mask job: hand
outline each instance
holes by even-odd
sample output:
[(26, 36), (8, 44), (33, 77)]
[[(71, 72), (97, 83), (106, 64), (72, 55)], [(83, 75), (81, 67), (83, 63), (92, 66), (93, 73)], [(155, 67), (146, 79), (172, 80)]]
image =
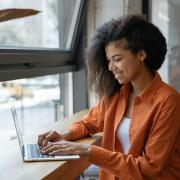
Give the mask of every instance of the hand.
[(60, 140), (62, 138), (61, 134), (57, 133), (59, 132), (53, 131), (49, 131), (43, 134), (40, 134), (38, 137), (38, 144), (40, 147), (40, 149), (44, 147), (49, 143), (47, 142), (54, 142)]
[(61, 141), (55, 142), (50, 143), (39, 151), (43, 154), (56, 155), (73, 154), (85, 155), (89, 155), (91, 145), (75, 143), (73, 142), (63, 140), (59, 140)]
[(38, 137), (38, 145), (40, 146), (40, 150), (41, 149), (46, 146), (49, 142), (55, 142), (61, 140), (59, 139), (70, 140), (71, 134), (72, 133), (68, 130), (65, 130), (67, 131), (63, 131), (62, 133), (59, 133), (55, 131), (49, 131), (43, 134), (40, 134)]

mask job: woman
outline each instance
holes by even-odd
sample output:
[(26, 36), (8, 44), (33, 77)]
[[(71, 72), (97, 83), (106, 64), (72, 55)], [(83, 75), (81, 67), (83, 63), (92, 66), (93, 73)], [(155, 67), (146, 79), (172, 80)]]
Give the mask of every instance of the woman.
[[(157, 71), (161, 66), (165, 58), (167, 48), (165, 38), (157, 27), (150, 23), (141, 15), (131, 15), (117, 20), (111, 20), (98, 29), (92, 41), (92, 44), (87, 53), (87, 65), (89, 74), (89, 83), (93, 85), (93, 89), (98, 93), (100, 100), (96, 107), (92, 108), (88, 114), (83, 119), (76, 122), (64, 133), (50, 132), (40, 135), (38, 139), (39, 146), (42, 146), (41, 152), (56, 155), (66, 153), (79, 154), (89, 156), (89, 161), (99, 166), (101, 170), (99, 180), (110, 180), (117, 179), (124, 180), (131, 179), (135, 180), (146, 179), (171, 180), (180, 179), (180, 119), (179, 115), (180, 105), (180, 95), (171, 87), (162, 81), (160, 76)], [(103, 138), (102, 147), (98, 147), (94, 145), (81, 145), (69, 141), (81, 138), (90, 134), (97, 133), (103, 131)]]

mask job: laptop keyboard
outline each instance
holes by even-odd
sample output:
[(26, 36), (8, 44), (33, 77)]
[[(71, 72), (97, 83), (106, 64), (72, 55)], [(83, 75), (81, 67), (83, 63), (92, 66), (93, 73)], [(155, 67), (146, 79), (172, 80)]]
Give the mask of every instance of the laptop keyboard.
[(40, 158), (54, 158), (54, 156), (44, 155), (39, 152), (39, 146), (36, 144), (27, 144), (27, 149), (28, 157), (35, 158), (35, 159)]

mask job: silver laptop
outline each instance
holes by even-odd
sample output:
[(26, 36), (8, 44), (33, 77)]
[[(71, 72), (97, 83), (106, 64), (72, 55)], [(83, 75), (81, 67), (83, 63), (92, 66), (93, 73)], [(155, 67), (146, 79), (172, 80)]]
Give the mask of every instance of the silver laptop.
[(11, 110), (13, 117), (15, 127), (17, 134), (18, 139), (21, 152), (23, 159), (25, 162), (40, 161), (49, 161), (66, 160), (78, 159), (81, 157), (78, 155), (70, 155), (72, 154), (56, 156), (43, 155), (39, 153), (39, 148), (38, 144), (25, 144), (23, 143), (22, 132), (20, 127), (18, 118), (14, 104), (12, 102), (11, 106)]

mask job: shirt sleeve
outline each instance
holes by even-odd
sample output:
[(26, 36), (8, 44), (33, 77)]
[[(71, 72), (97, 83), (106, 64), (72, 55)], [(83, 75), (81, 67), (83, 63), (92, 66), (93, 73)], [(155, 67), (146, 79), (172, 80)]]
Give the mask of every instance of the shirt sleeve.
[(68, 129), (69, 130), (73, 133), (72, 134), (71, 140), (73, 140), (81, 138), (86, 136), (90, 134), (95, 134), (93, 133), (101, 132), (103, 131), (104, 119), (104, 98), (96, 105), (98, 106), (93, 107), (85, 117), (79, 120), (78, 120), (71, 125)]
[(167, 99), (163, 104), (159, 117), (155, 122), (151, 130), (150, 134), (146, 143), (145, 150), (143, 151), (141, 156), (135, 157), (131, 155), (127, 155), (117, 152), (113, 152), (100, 147), (95, 146), (93, 145), (90, 151), (90, 161), (104, 169), (104, 170), (117, 176), (126, 179), (139, 179), (137, 180), (143, 179), (154, 178), (159, 175), (161, 171), (165, 166), (171, 153), (175, 151), (176, 144), (180, 127), (179, 111), (180, 109), (180, 100), (179, 96), (173, 96), (173, 95)]

